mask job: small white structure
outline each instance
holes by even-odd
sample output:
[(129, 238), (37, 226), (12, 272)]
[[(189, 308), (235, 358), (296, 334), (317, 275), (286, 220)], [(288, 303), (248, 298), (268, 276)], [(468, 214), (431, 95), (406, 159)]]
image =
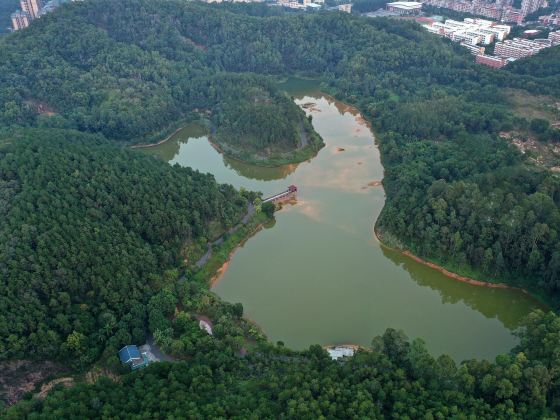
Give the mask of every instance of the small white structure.
[(351, 13), (352, 5), (353, 4), (350, 3), (346, 4), (342, 4), (338, 6), (338, 10), (342, 12)]
[(207, 321), (203, 320), (199, 320), (199, 325), (200, 329), (205, 331), (210, 335), (212, 336), (213, 335), (212, 326)]
[(342, 357), (349, 357), (354, 355), (355, 351), (356, 350), (352, 347), (346, 346), (342, 346), (327, 347), (326, 349), (328, 353), (332, 360), (336, 360)]

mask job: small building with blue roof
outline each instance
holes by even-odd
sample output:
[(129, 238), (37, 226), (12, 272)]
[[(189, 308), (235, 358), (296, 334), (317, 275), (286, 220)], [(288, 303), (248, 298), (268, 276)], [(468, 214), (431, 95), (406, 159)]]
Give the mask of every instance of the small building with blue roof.
[(136, 345), (128, 345), (119, 350), (119, 356), (121, 363), (130, 366), (131, 370), (135, 370), (147, 366), (150, 362), (150, 361), (146, 353), (141, 353)]

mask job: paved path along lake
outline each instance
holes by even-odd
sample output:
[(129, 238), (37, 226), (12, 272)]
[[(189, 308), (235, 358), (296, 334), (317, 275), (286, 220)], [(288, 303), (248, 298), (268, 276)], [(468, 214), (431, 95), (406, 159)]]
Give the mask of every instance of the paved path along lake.
[(512, 333), (526, 314), (540, 306), (529, 296), (517, 290), (478, 287), (456, 281), (399, 253), (385, 249), (378, 243), (373, 233), (374, 224), (384, 204), (384, 190), (377, 184), (383, 177), (383, 169), (372, 131), (356, 110), (323, 94), (304, 83), (292, 81), (289, 88), (297, 103), (313, 116), (313, 126), (326, 142), (326, 147), (308, 162), (276, 168), (256, 167), (223, 157), (210, 145), (203, 128), (192, 125), (177, 133), (169, 142), (145, 151), (159, 156), (167, 161), (214, 174), (217, 181), (264, 192), (265, 197), (284, 190), (292, 183), (299, 187), (297, 204), (286, 206), (277, 213), (275, 227), (261, 231), (237, 250), (224, 274), (213, 290), (226, 301), (243, 303), (247, 317), (259, 324), (271, 341), (282, 341), (291, 348), (301, 349), (313, 344), (329, 345), (346, 343), (367, 345), (388, 327), (403, 329), (410, 338), (422, 337), (433, 354), (448, 353), (458, 361), (474, 357), (490, 359), (514, 346), (517, 340)]

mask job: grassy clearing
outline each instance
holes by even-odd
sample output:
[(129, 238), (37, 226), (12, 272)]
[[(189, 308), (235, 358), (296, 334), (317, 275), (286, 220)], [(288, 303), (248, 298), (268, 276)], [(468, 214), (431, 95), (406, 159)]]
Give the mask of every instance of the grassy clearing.
[(539, 118), (547, 120), (552, 124), (559, 123), (560, 121), (560, 102), (552, 97), (544, 95), (534, 95), (522, 90), (514, 89), (504, 89), (504, 92), (509, 102), (512, 107), (512, 111), (517, 115), (528, 120)]

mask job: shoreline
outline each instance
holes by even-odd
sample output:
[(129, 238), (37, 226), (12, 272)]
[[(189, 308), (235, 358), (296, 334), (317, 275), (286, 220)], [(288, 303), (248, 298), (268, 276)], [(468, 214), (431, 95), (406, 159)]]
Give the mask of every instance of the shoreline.
[(238, 250), (241, 247), (252, 237), (258, 233), (264, 227), (263, 223), (260, 223), (255, 226), (255, 228), (248, 233), (228, 254), (227, 258), (224, 262), (215, 272), (208, 281), (209, 289), (212, 290), (220, 281), (229, 266), (232, 257)]
[[(274, 163), (267, 159), (263, 160), (245, 160), (232, 153), (228, 153), (227, 151), (220, 147), (219, 143), (213, 140), (211, 133), (207, 134), (208, 141), (213, 148), (219, 153), (228, 158), (244, 164), (267, 168), (276, 168), (288, 165), (299, 164), (313, 159), (324, 146), (324, 145), (312, 155), (303, 159), (297, 160), (289, 160), (282, 162)], [(156, 147), (166, 143), (182, 130), (188, 126), (188, 124), (178, 128), (172, 133), (160, 141), (154, 143), (130, 145), (130, 149), (142, 149)], [(296, 150), (302, 150), (300, 147)]]
[(263, 160), (246, 160), (241, 158), (234, 154), (226, 152), (217, 142), (213, 140), (211, 134), (208, 134), (208, 140), (210, 144), (217, 152), (226, 157), (233, 160), (244, 164), (249, 165), (265, 168), (277, 168), (289, 165), (298, 165), (301, 163), (309, 161), (315, 157), (324, 146), (324, 145), (311, 156), (301, 160), (292, 160), (279, 163), (272, 163), (269, 159)]
[(460, 275), (449, 270), (444, 267), (429, 261), (422, 259), (408, 250), (403, 250), (398, 248), (394, 248), (387, 245), (381, 239), (377, 230), (377, 226), (374, 226), (374, 235), (378, 242), (385, 248), (399, 253), (421, 264), (433, 269), (454, 280), (476, 286), (497, 289), (509, 289), (521, 291), (537, 301), (540, 301), (525, 289), (516, 286), (512, 286), (504, 283), (495, 283), (487, 281), (474, 279), (472, 278)]
[(131, 145), (130, 148), (133, 149), (138, 149), (155, 147), (165, 143), (168, 141), (180, 131), (187, 127), (187, 125), (184, 125), (175, 130), (174, 132), (158, 142), (149, 144), (145, 144)]

